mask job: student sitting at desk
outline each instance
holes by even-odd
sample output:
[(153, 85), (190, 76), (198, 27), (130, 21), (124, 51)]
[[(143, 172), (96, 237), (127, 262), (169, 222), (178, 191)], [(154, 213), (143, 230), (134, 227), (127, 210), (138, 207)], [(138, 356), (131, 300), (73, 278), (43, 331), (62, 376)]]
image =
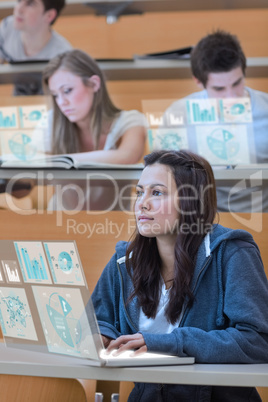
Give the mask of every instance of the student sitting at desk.
[[(236, 36), (224, 31), (218, 30), (202, 38), (193, 49), (191, 53), (191, 68), (193, 77), (199, 87), (204, 90), (189, 95), (186, 100), (203, 100), (213, 98), (242, 98), (250, 100), (252, 118), (252, 122), (245, 124), (246, 130), (245, 136), (249, 136), (249, 151), (254, 158), (256, 163), (268, 163), (268, 94), (245, 86), (246, 66), (246, 57)], [(267, 184), (261, 178), (261, 173), (254, 182), (242, 180), (238, 182), (225, 180), (217, 187), (218, 209), (225, 212), (268, 212), (268, 197)], [(177, 112), (182, 106), (181, 100), (177, 100), (169, 107), (165, 113), (165, 119), (168, 120), (168, 116)], [(237, 125), (237, 127), (243, 129), (243, 124)], [(202, 127), (201, 125), (198, 130), (199, 136)], [(234, 149), (238, 145), (234, 143)], [(199, 125), (192, 125), (196, 128)]]
[[(58, 56), (49, 62), (43, 73), (45, 86), (51, 94), (53, 99), (53, 126), (46, 139), (47, 145), (47, 151), (53, 154), (75, 154), (75, 159), (79, 161), (124, 164), (130, 164), (137, 163), (143, 155), (146, 137), (147, 122), (144, 115), (136, 110), (124, 111), (115, 106), (109, 96), (103, 74), (96, 62), (87, 54), (80, 50), (76, 49)], [(104, 209), (110, 205), (111, 190), (111, 183), (106, 183), (106, 198), (104, 194), (104, 180), (101, 187), (97, 185), (90, 195), (90, 203), (86, 196), (83, 208), (96, 209)], [(75, 209), (81, 202), (70, 196), (70, 192), (66, 191), (62, 200), (62, 205), (54, 205), (53, 209)]]
[[(148, 351), (195, 357), (196, 363), (268, 363), (268, 285), (259, 250), (251, 235), (243, 230), (233, 230), (214, 223), (217, 207), (214, 175), (210, 165), (205, 159), (188, 151), (162, 151), (153, 152), (145, 157), (145, 167), (137, 186), (137, 197), (135, 207), (137, 230), (131, 242), (118, 242), (116, 252), (104, 270), (93, 293), (92, 298), (103, 340), (108, 352), (118, 349), (118, 353), (130, 349), (138, 353)], [(216, 401), (229, 402), (261, 400), (255, 388), (152, 384), (136, 383), (128, 402), (175, 401)]]
[[(53, 30), (51, 27), (56, 20), (65, 5), (65, 0), (18, 0), (15, 6), (13, 15), (6, 18), (1, 22), (0, 29), (0, 58), (2, 61), (13, 62), (41, 60), (47, 61), (54, 57), (58, 54), (71, 49), (70, 43), (64, 38)], [(30, 83), (16, 83), (14, 95), (33, 95), (42, 93), (42, 84), (41, 80), (34, 80)]]

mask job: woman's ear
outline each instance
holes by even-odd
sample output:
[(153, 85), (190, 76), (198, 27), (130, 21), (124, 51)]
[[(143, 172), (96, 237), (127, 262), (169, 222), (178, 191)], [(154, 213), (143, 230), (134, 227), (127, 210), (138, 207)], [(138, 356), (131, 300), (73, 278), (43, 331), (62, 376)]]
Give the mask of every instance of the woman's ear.
[(89, 79), (90, 86), (93, 88), (94, 92), (96, 92), (100, 89), (101, 83), (100, 77), (97, 75), (92, 75)]

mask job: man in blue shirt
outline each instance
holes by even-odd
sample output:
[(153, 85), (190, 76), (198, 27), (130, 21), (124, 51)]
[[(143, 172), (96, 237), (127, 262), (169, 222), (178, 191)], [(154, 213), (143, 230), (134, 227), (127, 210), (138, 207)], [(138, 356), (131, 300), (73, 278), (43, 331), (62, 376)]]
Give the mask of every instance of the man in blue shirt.
[[(199, 87), (204, 90), (189, 95), (185, 100), (217, 99), (234, 98), (242, 98), (250, 100), (252, 117), (252, 121), (246, 124), (248, 146), (251, 159), (251, 162), (262, 163), (268, 163), (268, 94), (249, 88), (245, 86), (246, 62), (246, 58), (239, 42), (237, 38), (229, 33), (224, 31), (219, 30), (201, 39), (191, 52), (191, 66), (193, 77)], [(261, 168), (254, 180), (227, 181), (221, 181), (217, 188), (218, 206), (219, 211), (246, 212), (268, 212), (268, 194), (264, 180), (262, 178)], [(167, 122), (167, 116), (171, 113), (176, 113), (182, 106), (182, 100), (178, 100), (171, 105), (164, 114)]]

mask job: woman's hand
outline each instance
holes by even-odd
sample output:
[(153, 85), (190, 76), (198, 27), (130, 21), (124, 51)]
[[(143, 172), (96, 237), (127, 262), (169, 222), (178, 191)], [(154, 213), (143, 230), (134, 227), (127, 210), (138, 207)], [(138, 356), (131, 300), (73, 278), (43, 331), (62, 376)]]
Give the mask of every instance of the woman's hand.
[(107, 348), (112, 340), (112, 338), (107, 337), (103, 335), (101, 335), (103, 343), (105, 348)]
[(128, 350), (133, 350), (135, 355), (147, 352), (147, 347), (144, 340), (143, 336), (140, 332), (132, 335), (123, 335), (119, 337), (115, 340), (112, 340), (107, 348), (107, 353), (115, 352), (112, 354), (117, 355)]

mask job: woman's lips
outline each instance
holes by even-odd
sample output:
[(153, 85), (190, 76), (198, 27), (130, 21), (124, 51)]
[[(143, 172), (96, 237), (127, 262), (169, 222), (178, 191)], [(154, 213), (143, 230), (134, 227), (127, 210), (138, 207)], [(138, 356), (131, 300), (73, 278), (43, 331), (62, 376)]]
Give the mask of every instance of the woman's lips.
[(143, 222), (144, 220), (144, 222), (147, 221), (153, 220), (154, 219), (145, 215), (140, 215), (138, 218), (139, 221)]

